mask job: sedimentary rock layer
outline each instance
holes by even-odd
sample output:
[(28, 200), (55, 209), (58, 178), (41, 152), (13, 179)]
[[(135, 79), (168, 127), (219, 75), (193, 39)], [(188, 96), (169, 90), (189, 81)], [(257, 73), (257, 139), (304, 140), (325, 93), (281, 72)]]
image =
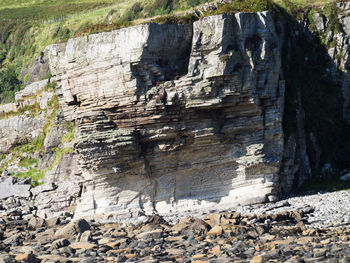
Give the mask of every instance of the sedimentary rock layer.
[[(170, 213), (194, 209), (209, 209), (213, 207), (229, 207), (275, 199), (278, 187), (278, 175), (283, 147), (282, 119), (284, 94), (284, 82), (280, 80), (281, 60), (281, 42), (275, 31), (275, 25), (269, 12), (261, 12), (207, 17), (191, 25), (148, 24), (69, 40), (66, 44), (51, 45), (47, 48), (50, 70), (58, 79), (58, 92), (63, 118), (70, 121), (75, 119), (79, 133), (75, 147), (82, 184), (81, 197), (76, 199), (76, 217), (104, 213), (116, 214), (120, 217), (136, 215), (140, 213)], [(41, 193), (42, 200), (52, 192)]]

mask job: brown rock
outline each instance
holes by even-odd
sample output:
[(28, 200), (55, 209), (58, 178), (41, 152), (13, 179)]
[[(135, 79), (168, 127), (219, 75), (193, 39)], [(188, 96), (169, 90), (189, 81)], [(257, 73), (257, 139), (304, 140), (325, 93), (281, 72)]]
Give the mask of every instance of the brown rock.
[(88, 242), (75, 242), (77, 243), (73, 243), (68, 246), (76, 250), (81, 249), (92, 249), (96, 247), (96, 245)]
[(156, 229), (156, 230), (145, 232), (138, 234), (137, 237), (139, 239), (149, 240), (150, 239), (160, 239), (162, 237), (163, 231), (160, 229)]
[(111, 250), (108, 252), (115, 254), (127, 253), (129, 254), (134, 250), (130, 248), (124, 248), (126, 249), (121, 249)]
[(221, 223), (221, 219), (222, 215), (218, 214), (211, 214), (207, 216), (205, 216), (207, 217), (203, 220), (207, 223), (213, 228), (214, 226), (222, 224)]
[(54, 241), (52, 244), (52, 248), (57, 249), (63, 247), (65, 247), (70, 245), (70, 242), (66, 239), (61, 239)]
[(124, 256), (128, 259), (136, 258), (137, 256), (137, 254), (127, 254)]
[(126, 242), (127, 239), (125, 238), (121, 238), (123, 239), (119, 239), (119, 240), (107, 243), (106, 245), (112, 248), (116, 248), (114, 247), (118, 246), (123, 243)]
[(27, 261), (29, 257), (29, 254), (25, 253), (24, 254), (18, 255), (14, 258), (18, 261)]
[(210, 248), (209, 253), (215, 255), (219, 255), (221, 253), (221, 249), (220, 245), (218, 245), (214, 246), (211, 250)]
[(262, 234), (264, 235), (260, 236), (260, 240), (263, 242), (272, 241), (276, 238), (275, 235), (273, 235), (266, 233), (267, 234)]
[(183, 220), (178, 224), (177, 224), (172, 227), (172, 231), (176, 234), (182, 233), (186, 234), (191, 233), (197, 235), (203, 235), (207, 233), (210, 228), (210, 225), (204, 221), (200, 219), (196, 218), (187, 218)]
[(299, 244), (305, 244), (310, 243), (314, 241), (314, 238), (309, 236), (305, 236), (307, 237), (302, 237), (297, 239), (296, 242)]
[(166, 238), (166, 241), (169, 242), (180, 242), (184, 240), (186, 238), (183, 236), (170, 236)]
[(303, 221), (299, 221), (296, 226), (298, 228), (302, 231), (306, 230), (307, 229)]
[(261, 256), (254, 256), (250, 261), (250, 263), (263, 263), (263, 257)]
[(80, 233), (84, 233), (85, 231), (90, 230), (90, 226), (88, 222), (86, 220), (82, 219), (79, 220), (74, 222), (72, 222), (61, 228), (55, 233), (55, 239), (62, 238), (70, 239), (74, 239), (75, 240), (77, 235)]
[(237, 212), (235, 212), (229, 215), (231, 216), (228, 218), (233, 219), (240, 219), (241, 217), (241, 213)]
[(60, 223), (60, 219), (58, 217), (54, 217), (54, 218), (47, 219), (46, 222), (48, 227), (53, 227), (59, 224)]
[(219, 226), (214, 226), (208, 233), (208, 235), (216, 235), (218, 236), (222, 235), (223, 231), (223, 228)]
[(24, 261), (30, 263), (39, 263), (40, 261), (31, 251), (30, 253), (26, 253), (19, 255), (16, 256), (15, 260), (18, 261)]

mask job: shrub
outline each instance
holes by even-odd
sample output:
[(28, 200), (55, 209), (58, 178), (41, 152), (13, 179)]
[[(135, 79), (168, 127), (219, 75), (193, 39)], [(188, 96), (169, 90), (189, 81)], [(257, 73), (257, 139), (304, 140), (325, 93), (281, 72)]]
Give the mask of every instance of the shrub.
[(229, 54), (226, 54), (219, 57), (220, 62), (225, 63), (227, 63), (231, 57)]
[(329, 20), (328, 25), (327, 31), (332, 31), (330, 32), (338, 33), (343, 32), (343, 28), (340, 22), (339, 23), (338, 15), (340, 11), (338, 7), (333, 3), (329, 3), (331, 4), (327, 4), (324, 9), (325, 14)]
[(8, 66), (8, 67), (0, 71), (0, 103), (4, 103), (12, 101), (14, 98), (15, 92), (19, 91), (20, 89), (20, 81), (18, 78), (14, 67)]
[(52, 76), (51, 72), (48, 72), (48, 73), (44, 75), (41, 79), (41, 80), (50, 79)]
[(76, 31), (74, 35), (75, 37), (88, 35), (91, 34), (102, 32), (108, 32), (122, 28), (127, 27), (132, 25), (132, 23), (128, 21), (124, 21), (126, 22), (119, 22), (111, 24), (104, 23), (91, 25), (86, 25), (81, 27)]
[(272, 0), (235, 0), (233, 3), (219, 4), (217, 10), (208, 12), (203, 14), (203, 16), (226, 13), (229, 14), (240, 12), (257, 12), (268, 11), (272, 11), (275, 9), (275, 5)]
[(148, 16), (152, 16), (168, 14), (176, 9), (178, 9), (180, 6), (179, 0), (155, 0), (152, 4), (146, 7), (146, 13)]
[(28, 72), (24, 77), (23, 80), (23, 82), (25, 85), (28, 81), (30, 77), (30, 72)]
[(52, 36), (52, 39), (57, 39), (57, 38), (61, 41), (65, 41), (69, 39), (71, 36), (71, 32), (67, 27), (63, 27), (59, 26), (56, 29), (56, 30)]
[(12, 28), (16, 26), (16, 22), (10, 21), (3, 21), (5, 22), (0, 22), (0, 40), (3, 45), (7, 40), (11, 32)]
[(1, 49), (0, 52), (0, 64), (6, 59), (7, 53), (6, 49)]
[(137, 2), (121, 17), (120, 22), (130, 21), (130, 22), (138, 18), (140, 18), (140, 15), (143, 10), (143, 6), (138, 2)]
[(190, 7), (194, 7), (206, 2), (209, 2), (205, 0), (187, 0), (187, 2)]
[(189, 14), (185, 16), (180, 16), (170, 15), (159, 17), (155, 19), (154, 19), (151, 21), (155, 23), (166, 24), (191, 24), (199, 19), (196, 15), (192, 14)]

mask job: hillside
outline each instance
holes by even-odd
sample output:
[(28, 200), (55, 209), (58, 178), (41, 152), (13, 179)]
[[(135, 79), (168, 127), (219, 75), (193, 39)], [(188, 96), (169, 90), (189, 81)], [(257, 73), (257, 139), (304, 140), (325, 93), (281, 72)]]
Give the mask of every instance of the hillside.
[(0, 62), (3, 66), (11, 64), (15, 66), (17, 74), (34, 58), (39, 57), (44, 48), (50, 44), (64, 41), (76, 35), (100, 31), (108, 31), (129, 25), (135, 19), (155, 16), (169, 13), (175, 10), (188, 9), (205, 1), (201, 0), (175, 1), (166, 1), (162, 0), (153, 2), (148, 0), (138, 1), (134, 0), (128, 1), (118, 0), (120, 1), (93, 1), (89, 0), (79, 1), (68, 1), (61, 0), (57, 1), (0, 1), (0, 44)]
[[(148, 21), (151, 17), (176, 13), (181, 14), (194, 7), (206, 2), (214, 2), (202, 0), (127, 0), (114, 1), (108, 0), (101, 1), (81, 0), (68, 1), (64, 0), (52, 1), (28, 1), (18, 0), (14, 1), (0, 0), (0, 68), (11, 77), (7, 82), (11, 88), (0, 88), (0, 104), (14, 99), (14, 91), (21, 89), (19, 81), (23, 84), (27, 82), (29, 77), (28, 72), (32, 69), (34, 59), (40, 57), (41, 53), (47, 45), (66, 41), (71, 37), (112, 30)], [(299, 0), (277, 0), (276, 3), (287, 10), (295, 12), (317, 6), (324, 5), (333, 1), (329, 0), (322, 1), (318, 0), (311, 1)], [(235, 9), (243, 11), (262, 11), (266, 5), (266, 0), (258, 1), (235, 1)], [(232, 10), (223, 8), (223, 12)], [(13, 78), (14, 74), (18, 78)]]

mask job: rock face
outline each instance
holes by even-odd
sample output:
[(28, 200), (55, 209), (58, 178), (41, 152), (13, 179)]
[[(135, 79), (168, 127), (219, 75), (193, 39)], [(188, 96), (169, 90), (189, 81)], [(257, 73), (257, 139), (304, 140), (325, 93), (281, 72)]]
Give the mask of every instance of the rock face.
[(54, 94), (53, 92), (43, 91), (49, 80), (44, 80), (33, 83), (22, 90), (16, 93), (16, 102), (0, 106), (0, 154), (4, 154), (7, 153), (16, 146), (25, 144), (32, 141), (40, 135), (47, 120), (47, 117), (43, 111), (34, 116), (30, 111), (37, 104), (40, 109), (45, 109), (49, 101), (53, 98)]
[[(79, 133), (75, 146), (82, 187), (82, 191), (74, 201), (76, 217), (106, 213), (114, 214), (121, 218), (156, 212), (164, 214), (196, 209), (208, 209), (212, 207), (225, 207), (274, 200), (278, 190), (278, 176), (283, 149), (282, 121), (284, 94), (284, 81), (280, 80), (281, 62), (281, 42), (275, 31), (275, 25), (269, 12), (209, 16), (191, 25), (172, 25), (148, 24), (69, 40), (66, 44), (51, 45), (46, 49), (51, 72), (58, 80), (58, 94), (63, 118), (68, 121), (75, 120)], [(41, 199), (49, 198), (53, 191), (42, 192)], [(55, 209), (46, 208), (51, 214)]]
[(12, 148), (17, 145), (26, 143), (39, 136), (42, 130), (44, 123), (44, 118), (42, 117), (33, 118), (23, 115), (15, 116), (11, 118), (7, 119), (0, 119), (0, 153), (6, 153)]

